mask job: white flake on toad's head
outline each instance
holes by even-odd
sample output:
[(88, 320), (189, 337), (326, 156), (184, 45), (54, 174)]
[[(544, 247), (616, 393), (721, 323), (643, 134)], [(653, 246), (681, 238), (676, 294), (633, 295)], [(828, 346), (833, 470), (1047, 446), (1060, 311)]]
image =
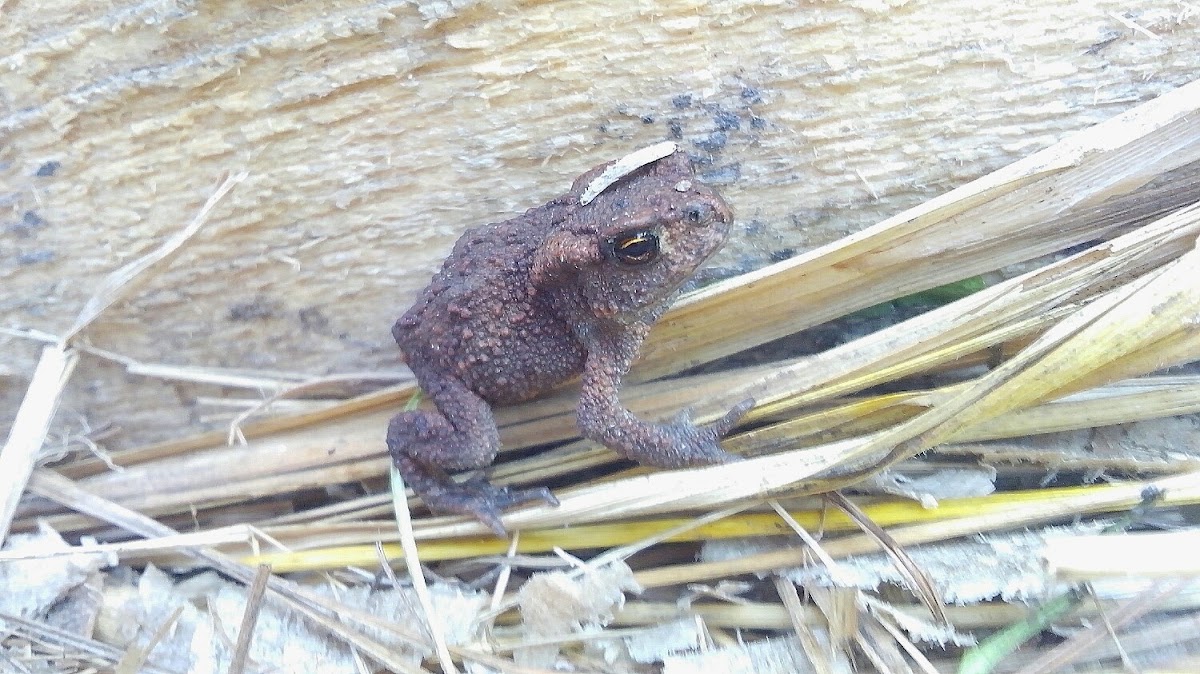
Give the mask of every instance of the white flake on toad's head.
[(587, 205), (606, 189), (630, 173), (642, 167), (671, 155), (679, 149), (674, 141), (666, 141), (654, 145), (639, 149), (624, 156), (616, 161), (607, 168), (588, 185), (580, 197), (580, 205)]

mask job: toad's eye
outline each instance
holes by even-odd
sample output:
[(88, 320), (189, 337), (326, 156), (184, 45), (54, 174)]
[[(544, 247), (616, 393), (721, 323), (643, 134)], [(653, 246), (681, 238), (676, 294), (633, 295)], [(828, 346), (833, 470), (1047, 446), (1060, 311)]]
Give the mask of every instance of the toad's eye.
[(683, 215), (686, 221), (691, 224), (699, 224), (707, 222), (713, 218), (714, 210), (709, 204), (696, 202), (688, 204), (683, 207)]
[(607, 239), (606, 243), (612, 257), (622, 264), (633, 266), (646, 264), (655, 260), (659, 253), (659, 237), (649, 230), (631, 230)]

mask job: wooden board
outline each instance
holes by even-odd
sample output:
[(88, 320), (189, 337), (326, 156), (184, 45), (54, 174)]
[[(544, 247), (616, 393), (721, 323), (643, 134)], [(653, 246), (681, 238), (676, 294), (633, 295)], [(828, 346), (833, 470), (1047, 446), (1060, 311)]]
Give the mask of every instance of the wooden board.
[[(1200, 18), (1184, 4), (1050, 0), (1016, 5), (955, 0), (814, 2), (466, 3), (349, 0), (294, 4), (27, 0), (0, 4), (0, 326), (56, 334), (68, 328), (100, 278), (182, 228), (228, 172), (249, 172), (173, 265), (133, 299), (110, 310), (87, 333), (92, 345), (139, 362), (315, 374), (402, 369), (387, 330), (466, 226), (511, 215), (556, 195), (583, 169), (641, 146), (674, 137), (701, 161), (704, 178), (720, 185), (741, 219), (733, 244), (713, 263), (716, 275), (751, 269), (781, 255), (826, 243), (989, 171), (1192, 79), (1200, 60), (1193, 43)], [(121, 430), (109, 443), (119, 447), (220, 423), (224, 410), (196, 404), (197, 396), (256, 397), (258, 393), (131, 375), (120, 364), (84, 358), (56, 422), (60, 437), (111, 424)], [(25, 337), (0, 335), (0, 425), (9, 423), (41, 347)]]

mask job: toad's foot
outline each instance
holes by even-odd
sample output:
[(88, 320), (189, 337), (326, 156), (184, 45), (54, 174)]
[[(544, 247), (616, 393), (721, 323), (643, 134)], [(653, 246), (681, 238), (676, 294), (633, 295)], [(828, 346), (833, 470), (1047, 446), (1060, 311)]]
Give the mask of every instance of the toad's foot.
[(481, 476), (476, 476), (463, 483), (440, 483), (426, 486), (417, 492), (425, 503), (434, 513), (468, 515), (477, 519), (500, 537), (505, 537), (507, 532), (500, 519), (502, 511), (520, 504), (540, 501), (553, 506), (559, 506), (559, 500), (545, 487), (519, 489), (491, 484)]
[[(622, 408), (599, 413), (590, 409), (583, 409), (578, 416), (584, 435), (601, 443), (630, 459), (645, 465), (663, 468), (679, 468), (719, 464), (739, 460), (739, 456), (725, 451), (720, 444), (721, 438), (730, 431), (753, 405), (753, 400), (747, 399), (737, 405), (716, 421), (705, 426), (692, 423), (690, 410), (683, 410), (667, 423), (646, 423)], [(616, 423), (609, 422), (613, 418), (617, 419)]]
[(710, 424), (699, 426), (691, 422), (691, 409), (684, 409), (668, 422), (660, 427), (677, 449), (673, 452), (663, 452), (668, 467), (695, 466), (717, 464), (740, 460), (740, 456), (728, 452), (720, 446), (720, 441), (754, 405), (753, 399), (746, 399), (731, 409), (724, 415)]

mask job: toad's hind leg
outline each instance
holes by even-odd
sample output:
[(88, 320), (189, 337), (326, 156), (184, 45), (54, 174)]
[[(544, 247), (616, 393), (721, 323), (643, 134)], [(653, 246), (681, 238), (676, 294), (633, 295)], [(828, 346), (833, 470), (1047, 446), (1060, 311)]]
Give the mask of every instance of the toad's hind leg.
[(413, 368), (423, 389), (438, 409), (403, 412), (392, 418), (387, 431), (387, 445), (394, 462), (406, 482), (433, 512), (473, 515), (499, 536), (505, 535), (499, 512), (513, 505), (538, 500), (557, 505), (558, 501), (546, 488), (518, 489), (494, 486), (480, 476), (459, 484), (450, 479), (444, 470), (465, 470), (485, 467), (493, 461), (500, 445), (498, 432), (488, 404), (459, 381)]

